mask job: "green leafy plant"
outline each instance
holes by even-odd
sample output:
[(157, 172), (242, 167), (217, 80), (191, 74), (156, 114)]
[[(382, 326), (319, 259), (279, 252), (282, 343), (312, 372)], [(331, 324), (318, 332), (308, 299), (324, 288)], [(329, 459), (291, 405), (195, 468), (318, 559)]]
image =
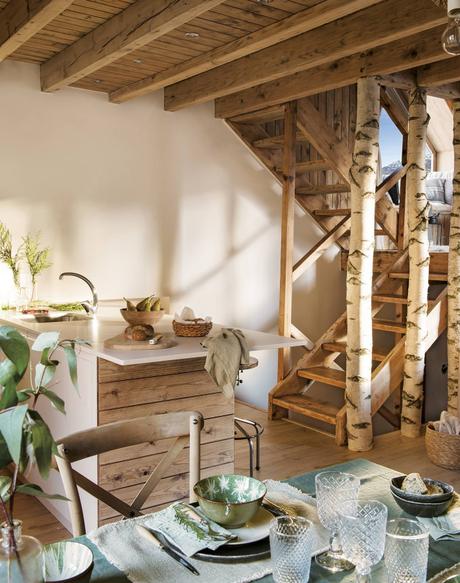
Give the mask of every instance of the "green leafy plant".
[(19, 288), (20, 261), (21, 259), (21, 247), (15, 253), (13, 250), (12, 238), (10, 230), (2, 223), (0, 221), (0, 261), (6, 264), (12, 272), (15, 286)]
[(23, 237), (23, 252), (30, 271), (33, 286), (35, 289), (37, 276), (52, 265), (50, 258), (50, 248), (47, 247), (41, 248), (40, 243), (40, 234), (38, 233), (34, 235), (29, 234)]
[[(64, 354), (74, 388), (78, 391), (77, 373), (76, 344), (88, 344), (81, 340), (60, 340), (59, 332), (47, 332), (39, 335), (31, 347), (32, 351), (40, 353), (39, 362), (33, 367), (30, 362), (31, 352), (27, 341), (15, 328), (3, 325), (0, 329), (0, 350), (4, 356), (0, 363), (0, 470), (11, 469), (11, 475), (0, 475), (0, 509), (10, 530), (10, 545), (15, 550), (14, 531), (14, 500), (17, 493), (34, 496), (63, 499), (60, 495), (46, 494), (39, 485), (18, 480), (34, 464), (43, 478), (47, 478), (52, 465), (53, 456), (57, 454), (57, 448), (48, 426), (35, 408), (39, 399), (47, 399), (55, 409), (65, 414), (65, 404), (61, 397), (51, 388), (59, 362), (56, 358), (57, 354)], [(29, 386), (25, 386), (26, 371), (29, 370)]]

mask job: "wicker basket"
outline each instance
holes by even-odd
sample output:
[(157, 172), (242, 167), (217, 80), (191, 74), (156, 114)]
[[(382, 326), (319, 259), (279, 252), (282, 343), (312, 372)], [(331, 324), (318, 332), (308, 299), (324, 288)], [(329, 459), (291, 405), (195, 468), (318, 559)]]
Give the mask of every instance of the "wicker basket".
[(212, 328), (212, 322), (205, 322), (201, 320), (195, 319), (189, 324), (180, 323), (174, 320), (173, 320), (172, 324), (174, 332), (176, 336), (185, 337), (203, 337), (207, 335)]
[(460, 470), (460, 436), (437, 431), (433, 423), (427, 423), (425, 438), (425, 442), (428, 458), (436, 465), (449, 469)]

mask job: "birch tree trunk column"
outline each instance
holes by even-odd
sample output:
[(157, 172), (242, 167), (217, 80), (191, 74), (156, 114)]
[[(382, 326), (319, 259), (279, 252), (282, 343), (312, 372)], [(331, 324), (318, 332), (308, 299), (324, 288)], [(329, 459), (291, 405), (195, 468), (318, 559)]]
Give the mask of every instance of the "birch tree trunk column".
[(373, 442), (371, 407), (372, 343), (372, 307), (373, 259), (375, 240), (375, 197), (379, 144), (380, 88), (375, 78), (370, 77), (358, 80), (357, 101), (357, 123), (353, 158), (350, 173), (351, 197), (351, 229), (347, 273), (347, 343), (346, 392), (348, 448), (354, 451), (365, 451), (372, 448)]
[(425, 183), (426, 175), (425, 163), (426, 137), (429, 118), (426, 108), (426, 91), (418, 88), (411, 91), (409, 99), (408, 170), (406, 177), (406, 203), (408, 211), (409, 244), (409, 278), (403, 389), (402, 393), (401, 434), (413, 438), (420, 434), (424, 388), (425, 343), (427, 332), (427, 313), (430, 260), (428, 230), (427, 231), (429, 205), (426, 195)]
[(449, 412), (460, 415), (459, 401), (458, 397), (460, 348), (460, 100), (454, 102), (454, 157), (453, 200), (451, 214), (448, 265), (448, 381), (448, 408)]

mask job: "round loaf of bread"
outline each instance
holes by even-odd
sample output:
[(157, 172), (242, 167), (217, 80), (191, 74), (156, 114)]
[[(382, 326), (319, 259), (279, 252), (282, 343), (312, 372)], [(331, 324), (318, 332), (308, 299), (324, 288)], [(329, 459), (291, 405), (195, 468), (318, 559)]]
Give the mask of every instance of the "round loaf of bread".
[(128, 326), (125, 330), (125, 337), (130, 340), (139, 341), (144, 341), (149, 340), (154, 337), (154, 328), (150, 325), (134, 325)]

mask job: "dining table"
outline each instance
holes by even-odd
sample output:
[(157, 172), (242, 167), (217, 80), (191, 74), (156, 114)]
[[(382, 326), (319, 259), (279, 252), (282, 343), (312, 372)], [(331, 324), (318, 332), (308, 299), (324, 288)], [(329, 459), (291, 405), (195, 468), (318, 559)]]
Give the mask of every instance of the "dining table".
[[(346, 472), (366, 480), (366, 497), (371, 497), (384, 503), (388, 508), (388, 520), (400, 517), (412, 518), (401, 510), (394, 500), (390, 490), (390, 481), (392, 477), (401, 475), (401, 473), (364, 459), (356, 459), (347, 462), (313, 470), (298, 476), (287, 479), (286, 482), (308, 494), (315, 494), (315, 477), (317, 473), (326, 470)], [(91, 542), (87, 536), (82, 536), (72, 540), (83, 543), (90, 548), (94, 556), (94, 563), (91, 571), (81, 579), (82, 583), (129, 583), (129, 578), (108, 561), (95, 544)], [(458, 540), (448, 540), (437, 542), (430, 540), (428, 567), (428, 579), (445, 570), (459, 564), (455, 571), (460, 574), (460, 536)], [(332, 574), (318, 566), (313, 559), (309, 581), (313, 583), (328, 582), (337, 582), (350, 583), (354, 581), (355, 575), (353, 571)], [(372, 583), (387, 583), (385, 567), (383, 560), (372, 571)], [(270, 574), (258, 579), (259, 583), (270, 583), (274, 581)], [(199, 577), (190, 575), (190, 581), (199, 581)], [(163, 583), (159, 579), (155, 577), (155, 583)], [(165, 578), (164, 583), (173, 583)], [(177, 569), (183, 568), (178, 564)], [(196, 560), (195, 565), (200, 563)]]

